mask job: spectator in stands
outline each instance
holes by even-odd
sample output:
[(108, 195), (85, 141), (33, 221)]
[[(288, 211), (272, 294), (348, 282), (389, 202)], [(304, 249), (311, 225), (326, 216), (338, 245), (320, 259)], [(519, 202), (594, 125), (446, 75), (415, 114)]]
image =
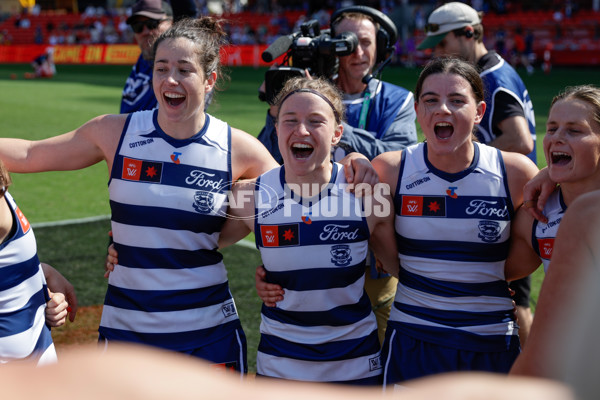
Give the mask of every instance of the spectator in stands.
[[(506, 151), (513, 151), (528, 155), (536, 163), (536, 140), (534, 112), (530, 97), (523, 82), (513, 67), (494, 51), (486, 49), (483, 40), (484, 33), (481, 14), (466, 4), (458, 2), (451, 2), (437, 8), (430, 14), (426, 28), (427, 35), (425, 40), (419, 45), (418, 49), (433, 49), (434, 56), (451, 55), (457, 56), (477, 66), (486, 87), (486, 98), (487, 110), (476, 132), (479, 141)], [(516, 291), (515, 299), (519, 319), (521, 342), (525, 343), (532, 318), (529, 303), (530, 277), (515, 282), (510, 286)]]

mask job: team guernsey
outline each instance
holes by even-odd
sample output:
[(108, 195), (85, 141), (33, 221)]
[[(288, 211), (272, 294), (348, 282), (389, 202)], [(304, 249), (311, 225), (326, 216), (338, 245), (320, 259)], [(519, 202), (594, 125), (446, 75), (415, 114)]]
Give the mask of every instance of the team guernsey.
[(16, 229), (6, 241), (0, 245), (0, 364), (16, 360), (28, 359), (36, 361), (38, 365), (48, 364), (56, 361), (56, 354), (49, 327), (45, 324), (45, 316), (46, 304), (49, 298), (46, 282), (37, 254), (36, 240), (31, 226), (7, 191), (1, 201), (7, 201), (13, 216), (13, 220), (16, 225)]
[(153, 91), (152, 82), (152, 75), (153, 73), (152, 66), (140, 55), (137, 62), (132, 68), (123, 90), (120, 113), (129, 113), (137, 111), (153, 109), (157, 107), (157, 101)]
[(498, 58), (498, 62), (492, 67), (483, 71), (480, 75), (484, 83), (485, 89), (485, 100), (487, 107), (482, 120), (478, 127), (476, 134), (479, 140), (484, 143), (489, 143), (497, 137), (493, 132), (492, 117), (494, 113), (495, 104), (494, 100), (496, 94), (500, 91), (507, 93), (517, 100), (521, 104), (534, 144), (534, 148), (532, 152), (527, 155), (536, 164), (536, 142), (535, 117), (532, 102), (525, 86), (520, 77), (513, 67), (497, 54), (492, 55)]
[(364, 289), (365, 260), (368, 250), (369, 229), (359, 200), (345, 190), (345, 179), (341, 165), (335, 163), (328, 188), (312, 198), (300, 198), (285, 185), (284, 167), (271, 170), (259, 178), (256, 202), (255, 237), (267, 274), (267, 281), (281, 285), (285, 291), (284, 299), (273, 308), (262, 305), (261, 335), (257, 357), (257, 375), (303, 381), (344, 383), (357, 385), (380, 384), (381, 375), (380, 350), (375, 317)]
[(533, 225), (533, 230), (534, 234), (532, 240), (532, 244), (533, 248), (540, 257), (544, 267), (544, 271), (547, 272), (551, 257), (558, 228), (563, 216), (566, 211), (567, 207), (563, 199), (560, 188), (551, 194), (544, 208), (543, 213), (548, 219), (548, 223), (544, 223), (534, 220)]
[[(399, 284), (389, 319), (383, 354), (385, 361), (384, 379), (387, 384), (432, 373), (478, 368), (461, 360), (451, 360), (447, 365), (426, 353), (415, 358), (424, 365), (410, 364), (406, 362), (409, 353), (423, 351), (420, 347), (414, 346), (408, 350), (395, 341), (395, 335), (406, 337), (446, 348), (476, 352), (515, 352), (514, 357), (518, 354), (518, 328), (514, 320), (512, 302), (507, 283), (504, 279), (504, 263), (508, 253), (510, 222), (514, 213), (502, 157), (497, 149), (476, 142), (473, 162), (469, 168), (456, 174), (449, 174), (435, 168), (427, 159), (426, 142), (405, 149), (403, 154), (395, 197), (395, 227), (400, 263)], [(415, 370), (418, 376), (409, 376)]]
[[(141, 343), (187, 353), (203, 347), (208, 347), (226, 337), (231, 337), (234, 342), (245, 341), (234, 302), (229, 289), (227, 275), (221, 254), (216, 251), (219, 232), (225, 220), (227, 191), (231, 181), (231, 131), (227, 124), (207, 114), (205, 127), (190, 139), (179, 140), (165, 134), (157, 124), (157, 110), (135, 112), (129, 115), (117, 150), (109, 184), (113, 239), (119, 255), (119, 263), (110, 275), (99, 332), (104, 339)], [(216, 356), (204, 356), (215, 363), (229, 362)], [(220, 350), (213, 345), (215, 354)], [(231, 362), (243, 362), (238, 359)]]
[(344, 123), (344, 134), (341, 139), (341, 145), (335, 149), (334, 160), (341, 160), (347, 153), (344, 149), (361, 153), (371, 160), (383, 152), (402, 149), (417, 142), (417, 134), (415, 124), (414, 98), (412, 92), (404, 88), (374, 78), (369, 81), (366, 90), (358, 95), (343, 94), (343, 100), (347, 123)]

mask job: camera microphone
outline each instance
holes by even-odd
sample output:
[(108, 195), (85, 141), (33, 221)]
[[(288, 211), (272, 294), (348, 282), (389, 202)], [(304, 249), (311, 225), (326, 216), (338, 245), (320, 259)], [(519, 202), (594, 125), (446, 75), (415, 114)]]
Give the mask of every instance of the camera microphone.
[(271, 62), (288, 51), (288, 50), (293, 43), (294, 35), (285, 35), (287, 36), (282, 36), (276, 39), (267, 49), (263, 51), (262, 56), (263, 61), (268, 63)]

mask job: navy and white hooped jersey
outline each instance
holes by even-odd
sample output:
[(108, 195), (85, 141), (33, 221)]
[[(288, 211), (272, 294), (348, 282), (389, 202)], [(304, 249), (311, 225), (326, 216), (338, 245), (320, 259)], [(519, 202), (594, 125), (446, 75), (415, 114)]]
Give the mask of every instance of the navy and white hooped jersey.
[(555, 239), (559, 226), (567, 207), (563, 199), (560, 188), (551, 194), (544, 208), (543, 213), (548, 219), (548, 223), (544, 223), (534, 220), (533, 225), (533, 231), (532, 244), (533, 248), (540, 257), (544, 267), (544, 271), (547, 273), (551, 258)]
[(512, 300), (504, 276), (504, 264), (508, 253), (510, 226), (514, 211), (508, 188), (505, 167), (499, 150), (475, 142), (474, 158), (470, 168), (455, 174), (443, 173), (428, 162), (426, 142), (405, 149), (403, 154), (396, 193), (394, 199), (396, 216), (395, 226), (400, 262), (399, 284), (388, 325), (406, 334), (428, 342), (459, 349), (484, 352), (506, 350), (512, 336), (516, 337), (518, 329), (514, 321)]
[(231, 131), (226, 123), (208, 115), (204, 128), (190, 139), (179, 140), (167, 135), (157, 124), (157, 110), (137, 112), (129, 115), (117, 150), (109, 184), (113, 238), (120, 262), (110, 274), (99, 332), (106, 339), (141, 343), (178, 351), (188, 351), (211, 343), (240, 328), (237, 311), (229, 289), (227, 275), (221, 254), (216, 250), (219, 233), (225, 220), (226, 196), (231, 180)]
[(4, 197), (11, 210), (16, 229), (13, 235), (0, 245), (0, 364), (20, 359), (36, 359), (39, 365), (56, 361), (56, 354), (50, 331), (45, 322), (45, 316), (46, 304), (49, 298), (45, 277), (37, 255), (37, 248), (34, 234), (28, 221), (19, 209), (8, 191)]
[(485, 85), (485, 101), (487, 105), (482, 121), (477, 126), (477, 130), (476, 134), (479, 140), (484, 143), (489, 143), (496, 138), (492, 128), (492, 117), (495, 105), (494, 99), (497, 92), (502, 91), (514, 97), (521, 105), (528, 124), (529, 130), (534, 143), (534, 148), (532, 152), (527, 155), (534, 163), (537, 163), (536, 146), (535, 116), (531, 99), (525, 86), (522, 80), (514, 68), (501, 57), (494, 53), (499, 60), (497, 64), (491, 68), (482, 71), (480, 75)]
[(266, 376), (294, 380), (322, 382), (341, 382), (359, 384), (379, 384), (381, 372), (380, 353), (376, 321), (364, 288), (365, 259), (368, 251), (369, 230), (360, 200), (344, 190), (345, 179), (341, 165), (335, 163), (329, 187), (311, 199), (295, 197), (286, 187), (283, 166), (261, 175), (258, 182), (255, 230), (256, 243), (260, 251), (269, 282), (280, 284), (285, 290), (284, 299), (273, 308), (262, 306), (261, 336), (257, 358), (257, 374)]

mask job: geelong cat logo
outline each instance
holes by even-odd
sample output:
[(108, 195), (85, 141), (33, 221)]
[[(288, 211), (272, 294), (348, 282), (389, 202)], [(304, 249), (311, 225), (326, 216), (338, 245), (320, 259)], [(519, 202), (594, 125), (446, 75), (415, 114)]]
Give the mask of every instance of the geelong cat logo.
[(193, 205), (194, 209), (200, 213), (209, 213), (213, 209), (214, 201), (213, 194), (209, 192), (205, 191), (197, 191), (194, 197), (194, 203)]
[(339, 266), (345, 266), (349, 265), (352, 260), (350, 246), (345, 244), (343, 245), (335, 245), (331, 247), (330, 251), (331, 257), (332, 255), (331, 261), (334, 265)]
[(498, 241), (500, 237), (501, 231), (500, 224), (496, 221), (484, 220), (486, 221), (480, 221), (478, 226), (479, 230), (479, 234), (478, 237), (483, 241), (487, 243), (492, 243)]

